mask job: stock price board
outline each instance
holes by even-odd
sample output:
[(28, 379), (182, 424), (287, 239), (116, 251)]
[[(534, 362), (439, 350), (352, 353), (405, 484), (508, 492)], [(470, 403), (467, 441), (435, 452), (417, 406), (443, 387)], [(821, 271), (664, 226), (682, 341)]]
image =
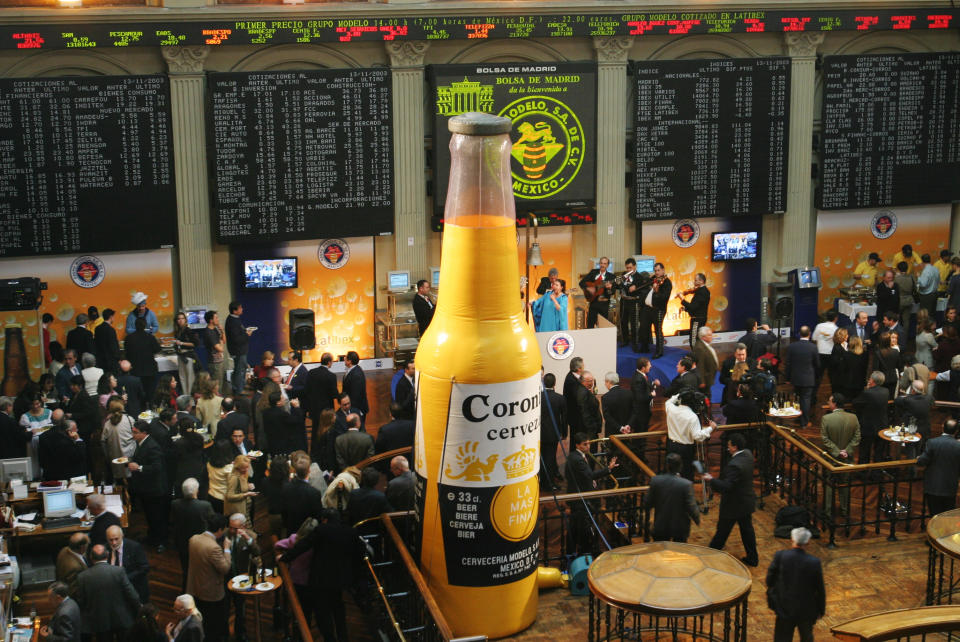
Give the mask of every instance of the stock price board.
[(823, 65), (822, 148), (820, 203), (821, 209), (848, 209), (952, 202), (960, 199), (960, 53), (892, 54), (825, 57)]
[(517, 211), (541, 210), (551, 208), (574, 209), (592, 205), (595, 201), (595, 163), (596, 65), (592, 63), (551, 63), (503, 63), (435, 66), (430, 69), (434, 112), (434, 206), (438, 213), (443, 210), (448, 184), (450, 162), (448, 121), (451, 116), (473, 111), (489, 112), (512, 120), (511, 172)]
[(165, 76), (124, 76), (0, 80), (0, 256), (16, 256), (147, 249), (175, 244), (177, 236), (176, 197), (173, 176), (169, 84)]
[(272, 16), (239, 20), (185, 20), (118, 22), (114, 20), (98, 22), (96, 16), (85, 17), (84, 21), (58, 24), (6, 24), (0, 27), (0, 49), (120, 48), (141, 46), (204, 45), (212, 46), (369, 41), (432, 40), (472, 40), (518, 38), (572, 38), (614, 36), (647, 36), (745, 33), (823, 32), (846, 31), (924, 31), (956, 28), (960, 10), (943, 6), (856, 10), (842, 9), (783, 11), (750, 10), (662, 11), (608, 14), (516, 15), (513, 7), (497, 9), (483, 16), (444, 16), (427, 14), (403, 17), (383, 17), (380, 8), (347, 16), (335, 3), (327, 9), (332, 13), (314, 14), (313, 18)]
[(632, 212), (637, 219), (731, 216), (783, 212), (786, 206), (786, 187), (790, 62), (788, 58), (646, 61), (635, 66), (636, 103), (633, 166)]
[(254, 73), (216, 73), (209, 76), (208, 124), (209, 154), (216, 237), (220, 243), (240, 243), (338, 236), (367, 236), (393, 232), (393, 171), (391, 77), (388, 69), (355, 69)]

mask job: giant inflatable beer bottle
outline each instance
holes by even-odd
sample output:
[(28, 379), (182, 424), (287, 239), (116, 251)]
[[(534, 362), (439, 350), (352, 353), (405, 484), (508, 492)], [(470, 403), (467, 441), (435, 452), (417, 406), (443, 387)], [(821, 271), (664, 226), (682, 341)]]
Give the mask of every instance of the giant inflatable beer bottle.
[(429, 587), (457, 636), (485, 634), (492, 638), (508, 636), (529, 626), (536, 617), (537, 530), (541, 360), (535, 334), (523, 318), (520, 295), (514, 203), (510, 167), (510, 120), (486, 114), (468, 113), (450, 119), (451, 172), (445, 212), (439, 296), (435, 314), (417, 349), (417, 426), (414, 453), (418, 484), (417, 509), (421, 530), (420, 563)]

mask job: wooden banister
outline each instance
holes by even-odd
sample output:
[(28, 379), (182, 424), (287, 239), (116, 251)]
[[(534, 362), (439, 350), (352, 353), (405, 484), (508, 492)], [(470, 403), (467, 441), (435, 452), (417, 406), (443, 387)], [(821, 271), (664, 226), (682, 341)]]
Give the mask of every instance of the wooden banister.
[(831, 628), (831, 632), (837, 640), (844, 642), (879, 642), (898, 639), (911, 636), (954, 631), (960, 630), (960, 605), (941, 605), (895, 610), (866, 616), (847, 621)]
[[(312, 635), (301, 605), (295, 591), (294, 584), (290, 575), (287, 563), (277, 560), (277, 567), (282, 580), (284, 589), (290, 602), (291, 608), (300, 633), (302, 642), (313, 642)], [(278, 540), (274, 534), (270, 539), (272, 548)]]

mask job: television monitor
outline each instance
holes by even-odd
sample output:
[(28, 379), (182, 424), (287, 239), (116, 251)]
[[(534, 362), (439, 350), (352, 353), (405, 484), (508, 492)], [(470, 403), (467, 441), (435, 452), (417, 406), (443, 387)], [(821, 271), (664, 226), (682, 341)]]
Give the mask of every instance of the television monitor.
[(195, 330), (206, 328), (206, 322), (204, 317), (208, 308), (195, 306), (193, 307), (184, 307), (183, 312), (187, 318), (188, 327)]
[(431, 286), (434, 290), (439, 288), (440, 274), (440, 267), (431, 267), (430, 271), (431, 276), (430, 281)]
[(30, 458), (11, 458), (7, 459), (0, 459), (0, 480), (4, 485), (13, 479), (19, 479), (23, 481), (32, 481), (32, 466)]
[(654, 270), (654, 265), (656, 262), (655, 256), (649, 255), (634, 255), (633, 257), (636, 262), (636, 268), (637, 272), (646, 272), (652, 275)]
[(712, 237), (712, 261), (716, 262), (758, 259), (758, 234), (755, 230), (745, 232), (713, 232)]
[(820, 267), (797, 269), (797, 287), (802, 289), (811, 288), (820, 288), (822, 284), (821, 280)]
[(410, 290), (410, 276), (409, 271), (405, 270), (388, 271), (388, 285), (387, 289), (391, 292), (405, 292)]
[(244, 260), (243, 287), (247, 290), (271, 290), (296, 288), (298, 284), (298, 266), (296, 257), (279, 257), (281, 258), (251, 259)]
[(43, 501), (43, 513), (45, 518), (57, 518), (68, 517), (77, 511), (74, 495), (74, 491), (67, 489), (65, 490), (47, 491), (42, 493)]

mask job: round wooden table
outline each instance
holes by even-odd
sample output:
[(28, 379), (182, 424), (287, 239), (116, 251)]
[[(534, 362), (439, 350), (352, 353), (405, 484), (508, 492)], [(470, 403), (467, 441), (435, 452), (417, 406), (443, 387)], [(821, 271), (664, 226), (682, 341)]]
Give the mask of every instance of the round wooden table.
[(265, 595), (273, 594), (283, 583), (282, 578), (275, 574), (265, 579), (265, 583), (270, 583), (273, 587), (268, 590), (259, 590), (252, 587), (247, 589), (243, 589), (235, 588), (232, 579), (228, 584), (229, 590), (234, 593), (249, 598), (253, 598), (255, 602), (255, 615), (257, 642), (261, 642), (261, 625), (260, 598)]
[(790, 409), (792, 411), (786, 414), (772, 413), (768, 411), (764, 411), (764, 415), (770, 419), (775, 421), (778, 420), (793, 420), (798, 419), (802, 416), (802, 412), (798, 409)]
[(878, 436), (886, 442), (900, 446), (892, 455), (890, 459), (901, 459), (906, 455), (910, 457), (916, 456), (912, 449), (908, 452), (908, 448), (914, 444), (918, 443), (922, 438), (919, 433), (905, 433), (902, 438), (898, 430), (890, 428), (878, 430)]
[(929, 547), (926, 599), (926, 605), (953, 604), (952, 598), (955, 593), (960, 593), (960, 509), (954, 509), (933, 516), (927, 524), (927, 539)]
[(589, 612), (589, 640), (646, 639), (645, 633), (656, 639), (663, 635), (693, 640), (728, 641), (741, 642), (747, 639), (747, 605), (753, 579), (747, 567), (729, 553), (695, 545), (671, 542), (651, 542), (614, 549), (599, 556), (588, 570), (588, 581), (591, 594)]

